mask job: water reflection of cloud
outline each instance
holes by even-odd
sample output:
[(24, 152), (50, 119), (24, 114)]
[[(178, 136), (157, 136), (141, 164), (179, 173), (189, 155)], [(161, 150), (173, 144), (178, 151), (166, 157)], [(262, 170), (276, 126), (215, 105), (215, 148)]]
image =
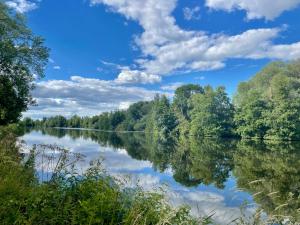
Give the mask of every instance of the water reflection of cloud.
[[(177, 191), (166, 192), (169, 198), (173, 205), (178, 206), (185, 204), (191, 206), (191, 211), (194, 216), (208, 216), (213, 215), (213, 219), (220, 224), (227, 224), (229, 223), (241, 215), (241, 211), (238, 206), (234, 207), (228, 207), (225, 202), (224, 197), (218, 194), (205, 191), (196, 190), (192, 190), (188, 191), (177, 190)], [(253, 213), (253, 209), (247, 208), (244, 214), (249, 215)]]
[[(148, 161), (137, 160), (130, 157), (125, 149), (114, 149), (110, 147), (101, 146), (90, 139), (79, 138), (75, 140), (67, 135), (61, 138), (45, 135), (39, 132), (33, 132), (26, 135), (22, 138), (30, 147), (34, 144), (51, 144), (55, 143), (68, 149), (74, 153), (81, 153), (86, 157), (75, 165), (78, 173), (82, 173), (90, 167), (90, 162), (98, 159), (103, 158), (103, 166), (107, 172), (118, 179), (123, 181), (127, 187), (135, 187), (138, 185), (147, 191), (158, 190), (159, 187), (163, 187), (167, 198), (172, 205), (178, 207), (184, 204), (190, 206), (193, 216), (208, 216), (212, 214), (215, 221), (220, 224), (227, 224), (242, 214), (238, 205), (229, 204), (226, 196), (230, 196), (234, 192), (231, 188), (216, 192), (213, 188), (209, 187), (188, 188), (176, 183), (172, 177), (172, 170), (168, 169), (164, 174), (160, 173), (152, 169), (152, 164)], [(245, 214), (248, 215), (252, 214), (255, 208), (253, 206), (246, 209)], [(37, 168), (38, 174), (41, 172), (42, 167)]]
[[(126, 182), (127, 187), (134, 187), (138, 185), (147, 191), (159, 190), (158, 187), (162, 187), (162, 189), (166, 197), (173, 206), (178, 207), (185, 205), (189, 206), (191, 209), (191, 213), (196, 217), (202, 217), (209, 216), (214, 214), (213, 219), (219, 224), (227, 224), (242, 215), (241, 210), (239, 206), (233, 207), (229, 207), (226, 203), (224, 196), (216, 193), (194, 189), (190, 189), (182, 186), (174, 186), (169, 183), (164, 183), (157, 174), (138, 173), (134, 173), (129, 175), (131, 180)], [(248, 216), (254, 213), (255, 209), (254, 206), (251, 208), (247, 208), (243, 213)], [(114, 174), (112, 175), (119, 179), (122, 179), (126, 173), (121, 174)]]
[[(230, 207), (226, 204), (224, 196), (212, 192), (186, 188), (182, 186), (180, 187), (175, 187), (168, 183), (163, 183), (158, 174), (154, 174), (140, 173), (126, 174), (128, 173), (117, 174), (113, 173), (112, 175), (118, 179), (126, 178), (126, 187), (136, 187), (136, 184), (144, 189), (142, 190), (148, 191), (159, 190), (158, 187), (162, 187), (163, 192), (166, 196), (166, 197), (173, 206), (178, 207), (185, 205), (189, 206), (191, 209), (191, 213), (196, 217), (203, 217), (213, 215), (214, 220), (219, 224), (227, 224), (242, 215), (242, 213), (239, 206), (234, 207)], [(255, 210), (254, 206), (251, 208), (247, 208), (243, 213), (249, 217)]]

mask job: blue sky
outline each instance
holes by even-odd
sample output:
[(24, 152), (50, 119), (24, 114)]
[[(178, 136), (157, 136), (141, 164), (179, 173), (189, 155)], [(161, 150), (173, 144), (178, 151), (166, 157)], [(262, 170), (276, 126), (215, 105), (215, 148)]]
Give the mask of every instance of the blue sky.
[(37, 81), (37, 87), (33, 94), (39, 105), (31, 108), (25, 115), (37, 118), (59, 114), (70, 116), (74, 114), (85, 115), (92, 115), (116, 109), (122, 109), (134, 102), (142, 100), (150, 100), (157, 93), (165, 93), (171, 97), (175, 87), (187, 83), (197, 83), (202, 85), (225, 86), (230, 96), (234, 94), (239, 82), (247, 80), (269, 62), (275, 60), (292, 60), (300, 58), (300, 0), (150, 0), (8, 0), (6, 4), (27, 16), (29, 25), (33, 32), (44, 37), (47, 45), (51, 50), (51, 55), (44, 80)]

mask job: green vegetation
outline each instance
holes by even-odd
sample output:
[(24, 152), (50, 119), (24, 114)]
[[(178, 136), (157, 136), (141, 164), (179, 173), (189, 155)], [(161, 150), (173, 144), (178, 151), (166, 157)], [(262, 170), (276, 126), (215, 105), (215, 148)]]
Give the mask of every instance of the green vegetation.
[(240, 84), (235, 99), (236, 110), (235, 119), (237, 126), (237, 133), (244, 137), (270, 139), (300, 140), (300, 61), (291, 63), (287, 64), (281, 62), (271, 63), (249, 81)]
[[(300, 147), (298, 142), (264, 142), (260, 141), (206, 138), (197, 138), (193, 137), (185, 139), (168, 139), (154, 138), (150, 135), (142, 133), (129, 133), (99, 132), (83, 130), (69, 130), (51, 129), (47, 128), (42, 131), (43, 133), (60, 137), (67, 135), (75, 139), (80, 138), (91, 139), (103, 146), (110, 146), (114, 148), (126, 149), (127, 153), (133, 158), (140, 160), (146, 160), (152, 162), (154, 169), (163, 172), (171, 168), (173, 172), (173, 178), (179, 183), (188, 187), (196, 187), (202, 184), (207, 185), (212, 185), (220, 189), (224, 188), (232, 173), (235, 176), (238, 189), (249, 193), (253, 196), (254, 201), (258, 204), (258, 212), (261, 210), (268, 215), (268, 220), (275, 222), (270, 224), (280, 224), (273, 221), (281, 222), (288, 219), (291, 224), (298, 224), (300, 220), (299, 214), (300, 202), (300, 153), (299, 151)], [(258, 222), (255, 224), (263, 224), (263, 222)], [(243, 224), (241, 221), (235, 224)]]
[(202, 87), (198, 85), (185, 85), (176, 90), (173, 103), (164, 95), (155, 97), (153, 101), (147, 102), (139, 102), (131, 105), (127, 111), (117, 111), (108, 113), (104, 113), (98, 116), (80, 118), (76, 115), (68, 119), (62, 116), (57, 116), (40, 120), (34, 121), (28, 118), (23, 119), (24, 125), (28, 127), (55, 127), (86, 128), (110, 131), (145, 131), (148, 133), (152, 133), (166, 139), (186, 135), (206, 137), (229, 137), (234, 135), (234, 122), (233, 124), (234, 109), (222, 86), (214, 90), (211, 86)]
[(192, 110), (191, 111), (191, 135), (201, 137), (228, 137), (233, 135), (233, 120), (234, 110), (226, 93), (225, 92), (225, 88), (220, 87), (214, 90), (209, 86), (204, 88), (204, 93), (200, 94), (196, 94), (192, 96), (191, 103)]
[[(205, 219), (201, 220), (197, 220), (191, 217), (187, 207), (182, 207), (174, 210), (170, 205), (166, 203), (162, 194), (150, 193), (144, 192), (139, 189), (129, 189), (116, 182), (115, 180), (103, 172), (99, 163), (95, 163), (87, 172), (79, 176), (75, 170), (67, 170), (66, 165), (73, 161), (72, 156), (66, 150), (49, 146), (49, 150), (54, 150), (60, 154), (60, 159), (49, 181), (42, 183), (38, 182), (34, 168), (35, 157), (38, 152), (38, 148), (31, 152), (30, 156), (25, 158), (19, 153), (19, 148), (14, 135), (6, 129), (1, 129), (0, 136), (0, 216), (1, 224), (96, 224), (199, 224), (206, 221)], [(78, 155), (74, 158), (79, 159)]]
[[(115, 147), (124, 147), (133, 158), (149, 160), (157, 170), (163, 171), (171, 167), (176, 181), (190, 187), (202, 184), (223, 188), (231, 172), (236, 175), (238, 187), (252, 193), (256, 202), (273, 220), (299, 223), (300, 193), (298, 144), (287, 142), (283, 143), (241, 142), (235, 140), (223, 141), (223, 137), (238, 137), (260, 139), (300, 140), (300, 61), (290, 63), (276, 62), (269, 65), (247, 82), (241, 83), (232, 103), (225, 92), (225, 88), (189, 84), (178, 88), (172, 101), (165, 96), (156, 96), (152, 101), (134, 103), (128, 110), (111, 112), (91, 117), (80, 117), (76, 115), (66, 118), (60, 115), (35, 121), (26, 117), (20, 124), (28, 127), (41, 129), (62, 138), (67, 132), (74, 137), (86, 136), (102, 144), (109, 144)], [(7, 224), (155, 224), (211, 224), (210, 217), (196, 219), (190, 215), (189, 207), (172, 208), (165, 200), (163, 194), (145, 192), (137, 188), (129, 188), (105, 173), (101, 168), (101, 164), (97, 162), (83, 174), (79, 174), (73, 165), (80, 159), (80, 155), (73, 155), (64, 149), (51, 146), (39, 146), (31, 150), (29, 154), (22, 154), (16, 135), (20, 130), (20, 126), (11, 124), (18, 122), (23, 111), (35, 103), (31, 95), (35, 79), (43, 77), (49, 50), (43, 44), (43, 39), (33, 34), (27, 27), (24, 17), (8, 9), (1, 0), (0, 8), (0, 224)], [(39, 180), (35, 165), (37, 154), (45, 149), (59, 154), (59, 159), (53, 171), (49, 171), (50, 178), (43, 182)], [(110, 131), (146, 131), (147, 135), (134, 133), (132, 138), (114, 133), (93, 133), (89, 131), (46, 130), (50, 127), (87, 128)], [(240, 224), (248, 223), (241, 218)], [(254, 219), (254, 224), (261, 223)]]
[[(203, 220), (197, 220), (191, 217), (188, 208), (184, 207), (173, 209), (164, 199), (163, 195), (154, 193), (147, 193), (137, 189), (128, 189), (117, 182), (101, 170), (98, 164), (92, 167), (85, 174), (78, 174), (72, 165), (77, 161), (72, 161), (71, 156), (66, 150), (51, 146), (47, 150), (54, 151), (60, 155), (54, 170), (49, 172), (51, 178), (45, 182), (40, 182), (36, 173), (35, 162), (36, 155), (40, 154), (38, 148), (33, 148), (29, 154), (22, 154), (15, 133), (19, 132), (18, 126), (10, 125), (19, 120), (23, 111), (27, 110), (28, 106), (34, 104), (30, 91), (34, 88), (34, 80), (43, 76), (43, 70), (46, 65), (48, 56), (48, 49), (43, 46), (43, 39), (35, 35), (27, 28), (24, 17), (8, 9), (2, 0), (0, 6), (0, 223), (4, 225), (19, 224), (127, 224), (199, 224)], [(144, 129), (143, 118), (145, 113), (147, 114), (148, 103), (140, 103), (126, 115), (122, 112), (106, 114), (85, 121), (83, 126), (94, 126), (98, 129), (117, 129), (122, 122), (122, 129)], [(60, 115), (51, 121), (47, 121), (48, 126), (62, 126), (79, 127), (83, 120), (75, 116), (69, 121)], [(23, 123), (31, 127), (37, 124), (27, 118)], [(40, 146), (45, 150), (46, 146)], [(79, 156), (75, 155), (75, 160)]]
[(173, 103), (165, 96), (156, 96), (154, 100), (149, 102), (139, 102), (130, 106), (128, 110), (105, 113), (98, 116), (80, 118), (76, 115), (68, 119), (61, 116), (57, 116), (41, 120), (33, 121), (27, 117), (23, 122), (26, 126), (45, 127), (56, 127), (87, 128), (104, 130), (129, 131), (145, 131), (166, 138), (172, 137), (185, 139), (187, 136), (208, 137), (236, 137), (260, 139), (300, 140), (300, 61), (289, 63), (284, 63), (278, 62), (270, 64), (249, 81), (241, 83), (232, 104), (226, 93), (224, 87), (218, 87), (215, 89), (209, 86), (202, 87), (198, 85), (190, 84), (179, 87), (175, 92)]
[(59, 115), (54, 117), (49, 118), (45, 118), (41, 120), (34, 121), (30, 118), (26, 118), (23, 120), (23, 124), (28, 127), (58, 127), (81, 128), (86, 128), (104, 130), (108, 131), (115, 130), (138, 131), (145, 130), (147, 117), (151, 110), (153, 103), (151, 102), (139, 102), (130, 106), (127, 111), (119, 111), (107, 113), (91, 117), (80, 117), (75, 115), (68, 119), (64, 117)]
[(8, 10), (4, 3), (0, 2), (0, 125), (5, 125), (16, 122), (20, 119), (21, 113), (27, 109), (29, 105), (34, 103), (30, 92), (34, 86), (33, 82), (35, 76), (42, 77), (44, 68), (47, 62), (48, 54), (48, 49), (43, 46), (43, 38), (36, 36), (35, 37), (26, 26), (24, 18), (20, 15)]
[(237, 179), (238, 186), (242, 189), (245, 190), (253, 195), (256, 202), (259, 203), (266, 213), (272, 217), (281, 220), (288, 219), (296, 224), (300, 222), (300, 215), (299, 211), (300, 207), (300, 152), (299, 153), (300, 146), (298, 142), (293, 143), (283, 142), (272, 142), (266, 143), (251, 141), (243, 141), (238, 144), (237, 151), (234, 156), (234, 161), (235, 167), (233, 172)]

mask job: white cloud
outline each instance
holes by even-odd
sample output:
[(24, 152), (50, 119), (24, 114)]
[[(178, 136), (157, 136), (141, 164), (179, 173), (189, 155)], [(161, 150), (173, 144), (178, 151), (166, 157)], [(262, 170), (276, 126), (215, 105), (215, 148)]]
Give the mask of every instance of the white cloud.
[(61, 68), (62, 67), (55, 65), (57, 66), (53, 66), (53, 69), (56, 70), (60, 70)]
[(268, 52), (264, 53), (260, 51), (257, 51), (255, 54), (254, 52), (252, 58), (261, 58), (261, 56), (265, 54), (267, 58), (268, 57), (271, 58), (288, 60), (292, 60), (300, 58), (300, 42), (296, 42), (298, 43), (290, 44), (284, 44), (280, 45), (270, 46)]
[(199, 77), (195, 77), (194, 79), (199, 80), (205, 80), (205, 76), (197, 76)]
[(191, 8), (187, 7), (183, 8), (183, 13), (185, 21), (186, 20), (191, 20), (195, 19), (196, 20), (200, 19), (200, 8), (201, 7), (197, 6), (193, 8)]
[(125, 110), (129, 108), (129, 107), (132, 103), (133, 102), (128, 102), (124, 101), (126, 102), (121, 102), (119, 106), (120, 111), (121, 110)]
[(114, 68), (115, 69), (122, 70), (129, 69), (129, 67), (121, 65), (116, 63), (110, 62), (104, 60), (100, 60), (100, 63), (105, 66), (108, 67)]
[[(212, 218), (216, 224), (231, 224), (233, 220), (241, 216), (241, 210), (239, 206), (246, 200), (248, 195), (243, 192), (236, 192), (232, 189), (225, 188), (225, 189), (216, 191), (216, 189), (209, 186), (203, 188), (203, 184), (196, 188), (188, 188), (179, 184), (175, 184), (171, 173), (165, 172), (163, 174), (153, 170), (151, 162), (143, 160), (136, 160), (129, 155), (125, 149), (115, 149), (106, 145), (104, 146), (100, 145), (90, 138), (85, 138), (81, 137), (76, 140), (68, 135), (60, 138), (42, 134), (42, 132), (35, 131), (22, 137), (30, 147), (34, 144), (51, 144), (56, 143), (74, 153), (80, 153), (84, 155), (84, 159), (75, 165), (78, 172), (85, 172), (90, 165), (90, 161), (102, 158), (104, 159), (102, 165), (107, 172), (127, 187), (135, 187), (138, 185), (147, 191), (163, 192), (170, 203), (175, 207), (186, 205), (190, 206), (192, 215), (196, 217), (203, 216), (208, 216), (214, 214)], [(249, 217), (255, 213), (255, 205), (247, 206), (243, 212), (245, 216)], [(36, 169), (42, 170), (40, 162), (41, 158), (36, 158)], [(227, 203), (229, 199), (234, 200), (234, 204)], [(49, 170), (49, 166), (44, 167), (45, 171)]]
[(273, 20), (285, 11), (291, 10), (295, 8), (300, 4), (300, 0), (206, 0), (206, 6), (213, 9), (220, 10), (230, 11), (237, 10), (245, 10), (247, 14), (247, 19), (257, 19), (264, 18), (268, 20)]
[(162, 89), (160, 90), (169, 91), (174, 91), (179, 87), (185, 84), (181, 82), (174, 82), (176, 83), (171, 83), (167, 85), (164, 85), (160, 87)]
[(9, 0), (11, 1), (6, 1), (6, 5), (11, 8), (15, 10), (19, 13), (25, 13), (29, 11), (33, 10), (37, 8), (37, 4), (34, 2), (29, 1), (25, 0)]
[[(213, 221), (217, 224), (230, 224), (237, 218), (242, 216), (241, 210), (239, 207), (231, 206), (226, 205), (226, 201), (224, 197), (220, 194), (212, 192), (199, 190), (187, 189), (181, 188), (177, 190), (173, 190), (170, 188), (166, 193), (171, 202), (175, 206), (180, 206), (184, 204), (190, 206), (191, 210), (191, 214), (198, 218), (200, 216), (205, 217), (213, 215), (212, 217)], [(255, 213), (255, 207), (247, 207), (244, 212), (244, 216), (249, 217)]]
[(157, 75), (151, 74), (146, 73), (141, 71), (135, 70), (122, 70), (115, 81), (118, 83), (123, 84), (141, 83), (144, 84), (151, 83), (149, 84), (157, 83), (161, 81), (161, 77)]
[(23, 116), (29, 116), (35, 118), (40, 118), (44, 116), (53, 116), (59, 114), (63, 114), (66, 116), (70, 116), (76, 114), (83, 116), (89, 116), (102, 113), (103, 112), (118, 109), (123, 109), (127, 107), (132, 103), (143, 100), (151, 100), (157, 92), (151, 91), (143, 88), (135, 87), (129, 87), (123, 86), (114, 81), (108, 81), (96, 79), (86, 78), (78, 76), (72, 76), (70, 80), (52, 80), (39, 82), (36, 84), (36, 88), (33, 92), (33, 96), (37, 100), (38, 106), (31, 107), (29, 111), (25, 112)]
[[(104, 4), (108, 6), (111, 11), (119, 13), (131, 20), (138, 22), (142, 27), (144, 31), (141, 35), (135, 37), (135, 43), (140, 49), (142, 53), (141, 57), (136, 60), (140, 70), (149, 74), (164, 75), (179, 72), (183, 72), (200, 71), (220, 69), (226, 66), (226, 60), (234, 58), (247, 59), (279, 59), (283, 60), (290, 59), (295, 59), (300, 57), (300, 42), (283, 45), (273, 43), (274, 39), (278, 38), (283, 29), (279, 28), (251, 29), (239, 34), (230, 36), (222, 33), (216, 34), (210, 34), (200, 31), (190, 31), (182, 29), (178, 26), (172, 13), (176, 7), (177, 0), (146, 0), (142, 1), (138, 0), (91, 0), (91, 5), (100, 4)], [(272, 8), (274, 3), (270, 3), (267, 8)], [(228, 2), (235, 2), (235, 0), (231, 0)], [(218, 0), (222, 3), (224, 1)]]

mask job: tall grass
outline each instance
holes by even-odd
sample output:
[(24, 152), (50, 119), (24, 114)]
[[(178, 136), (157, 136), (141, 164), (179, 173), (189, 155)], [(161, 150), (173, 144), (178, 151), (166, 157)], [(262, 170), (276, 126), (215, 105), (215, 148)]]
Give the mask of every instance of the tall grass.
[[(0, 128), (0, 224), (7, 225), (17, 224), (36, 225), (82, 224), (119, 225), (173, 225), (214, 224), (213, 216), (205, 218), (196, 218), (191, 216), (189, 207), (173, 208), (166, 200), (163, 194), (143, 191), (139, 188), (132, 189), (111, 177), (102, 169), (100, 161), (95, 161), (85, 173), (79, 175), (74, 166), (82, 157), (77, 154), (71, 154), (67, 150), (54, 146), (43, 145), (34, 147), (28, 155), (20, 154), (20, 146), (14, 133), (18, 130), (16, 126), (8, 128)], [(230, 224), (246, 225), (279, 224), (298, 224), (294, 219), (279, 215), (274, 215), (267, 219), (259, 208), (257, 213), (249, 217), (245, 215), (235, 219)], [(43, 158), (41, 167), (47, 176), (44, 180), (39, 177), (45, 175), (36, 173), (37, 156)], [(261, 180), (250, 181), (248, 185), (257, 185)], [(271, 192), (267, 196), (276, 197), (276, 192)], [(257, 192), (257, 196), (263, 194)]]
[(67, 162), (74, 162), (69, 157), (67, 151), (60, 149), (61, 156), (52, 174), (50, 179), (45, 182), (39, 182), (34, 171), (34, 165), (36, 153), (32, 151), (30, 156), (25, 159), (19, 152), (19, 147), (16, 141), (16, 137), (3, 129), (0, 135), (0, 224), (6, 225), (17, 224), (34, 224), (38, 225), (71, 224), (122, 224), (126, 225), (153, 224), (203, 224), (209, 222), (204, 219), (195, 219), (190, 214), (189, 208), (185, 207), (173, 208), (166, 202), (163, 195), (155, 193), (144, 192), (139, 189), (130, 189), (123, 187), (103, 171), (99, 163), (96, 163), (82, 175), (78, 175), (75, 171), (69, 168), (74, 168)]

